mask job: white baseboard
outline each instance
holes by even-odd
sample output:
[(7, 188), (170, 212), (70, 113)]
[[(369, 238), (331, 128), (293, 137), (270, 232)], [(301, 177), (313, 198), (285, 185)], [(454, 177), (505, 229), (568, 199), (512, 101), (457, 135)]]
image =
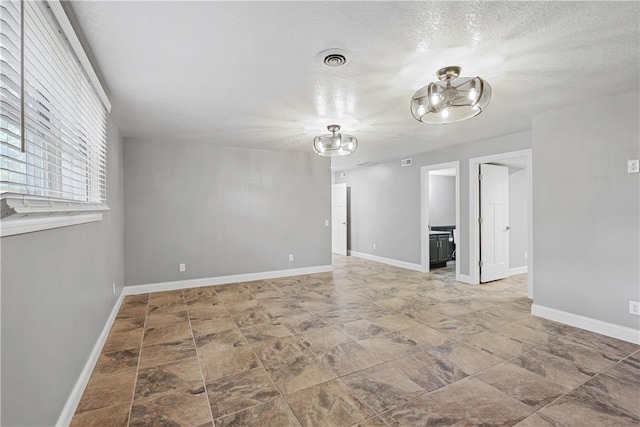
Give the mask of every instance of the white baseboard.
[(124, 288), (126, 295), (134, 295), (154, 292), (158, 292), (208, 286), (250, 281), (304, 275), (327, 272), (331, 272), (333, 269), (331, 265), (311, 267), (273, 271), (222, 276), (206, 278), (148, 284), (126, 286)]
[(597, 333), (632, 343), (640, 345), (640, 330), (603, 321), (539, 305), (533, 304), (531, 310), (532, 315), (544, 318)]
[(125, 293), (123, 288), (101, 332), (77, 381), (57, 421), (56, 426), (69, 426), (78, 405), (91, 376), (113, 324), (125, 297)]
[(470, 275), (466, 275), (460, 274), (458, 278), (457, 277), (457, 281), (469, 284), (477, 284), (472, 282), (471, 277)]
[(523, 266), (519, 267), (509, 268), (509, 275), (511, 276), (515, 275), (524, 274), (528, 273), (528, 266)]
[(382, 263), (398, 267), (421, 272), (423, 271), (421, 264), (415, 264), (403, 261), (381, 257), (369, 254), (354, 251), (350, 251), (350, 255), (360, 258)]

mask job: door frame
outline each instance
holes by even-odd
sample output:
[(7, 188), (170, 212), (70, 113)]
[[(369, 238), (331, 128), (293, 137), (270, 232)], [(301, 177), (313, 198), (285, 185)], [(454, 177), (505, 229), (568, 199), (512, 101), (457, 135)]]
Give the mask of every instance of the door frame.
[(520, 150), (473, 158), (469, 158), (469, 271), (469, 283), (474, 284), (479, 284), (480, 273), (479, 271), (480, 249), (480, 239), (479, 237), (480, 229), (478, 221), (479, 215), (479, 190), (478, 169), (480, 164), (487, 163), (496, 163), (507, 162), (514, 159), (523, 159), (526, 165), (527, 185), (527, 212), (528, 244), (527, 256), (528, 282), (528, 297), (533, 299), (533, 202), (532, 179), (532, 149)]
[[(456, 172), (455, 179), (456, 223), (455, 225), (458, 230), (458, 236), (460, 241), (459, 225), (460, 226), (460, 161), (449, 162), (431, 165), (421, 167), (421, 264), (422, 272), (430, 272), (429, 258), (428, 235), (429, 231), (428, 227), (429, 223), (429, 172), (431, 171), (454, 168)], [(460, 279), (460, 264), (457, 257), (456, 262), (456, 280)], [(460, 242), (456, 242), (456, 249), (458, 252), (459, 246)]]

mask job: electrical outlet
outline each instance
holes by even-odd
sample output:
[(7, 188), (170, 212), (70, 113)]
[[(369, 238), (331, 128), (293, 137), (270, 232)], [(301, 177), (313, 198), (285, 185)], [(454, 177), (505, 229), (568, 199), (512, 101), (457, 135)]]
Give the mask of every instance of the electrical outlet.
[(377, 246), (374, 242), (373, 246), (373, 250), (376, 250)]
[(294, 261), (294, 256), (293, 254), (289, 254), (289, 261), (292, 262)]
[(329, 227), (330, 223), (329, 224), (329, 220), (325, 220), (325, 227)]
[(186, 270), (186, 264), (182, 263), (180, 264), (179, 265), (179, 271), (181, 272), (185, 272)]
[(630, 300), (629, 303), (629, 313), (635, 315), (640, 316), (640, 302)]
[(636, 159), (634, 160), (628, 160), (628, 173), (640, 173), (640, 160)]

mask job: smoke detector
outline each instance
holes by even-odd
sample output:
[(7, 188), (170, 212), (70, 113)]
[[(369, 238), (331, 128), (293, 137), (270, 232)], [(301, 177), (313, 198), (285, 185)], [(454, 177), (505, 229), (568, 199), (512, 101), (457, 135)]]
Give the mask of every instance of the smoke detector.
[(324, 50), (318, 54), (318, 56), (324, 65), (328, 67), (333, 68), (341, 67), (345, 65), (350, 61), (351, 57), (351, 53), (347, 50), (336, 48)]

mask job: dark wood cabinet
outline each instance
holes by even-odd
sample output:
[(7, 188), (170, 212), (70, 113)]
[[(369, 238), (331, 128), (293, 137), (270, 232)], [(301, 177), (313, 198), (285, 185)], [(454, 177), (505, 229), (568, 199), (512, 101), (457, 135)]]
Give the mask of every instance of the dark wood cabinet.
[(451, 242), (451, 234), (447, 232), (431, 232), (429, 238), (430, 267), (433, 268), (442, 267), (446, 266), (447, 261), (452, 260), (451, 253), (452, 253)]

